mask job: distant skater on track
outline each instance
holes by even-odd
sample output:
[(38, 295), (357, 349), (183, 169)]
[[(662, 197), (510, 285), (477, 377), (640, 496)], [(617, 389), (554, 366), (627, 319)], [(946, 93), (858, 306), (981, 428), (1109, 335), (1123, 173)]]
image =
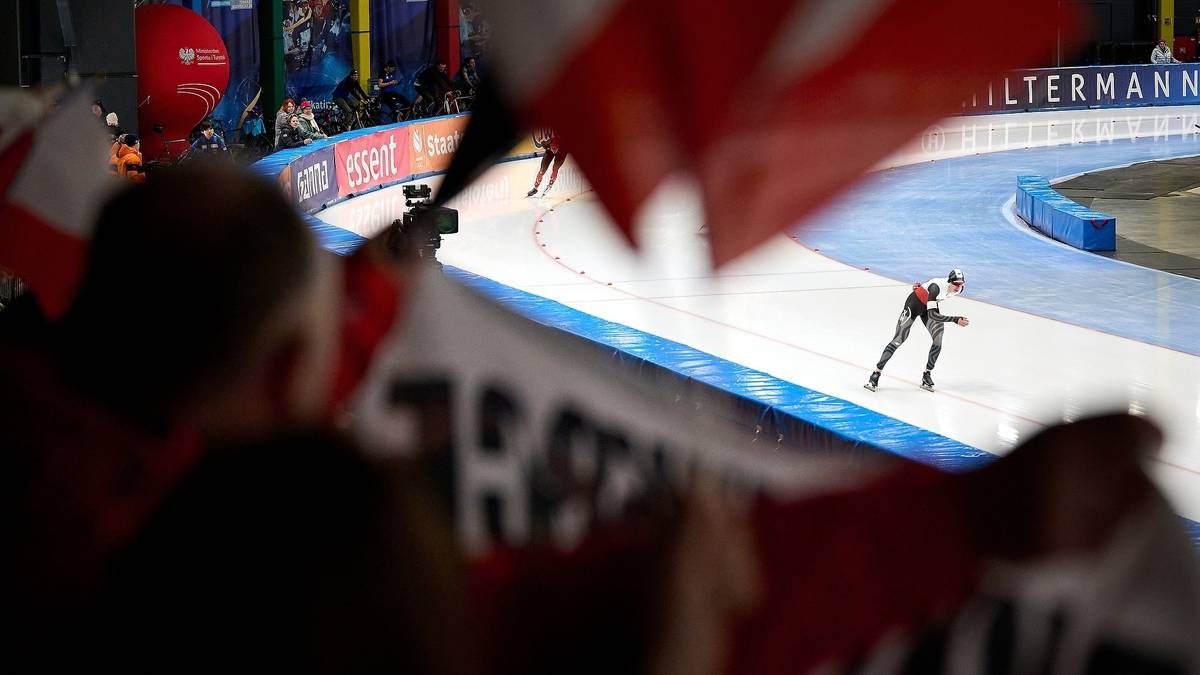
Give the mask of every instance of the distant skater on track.
[(551, 129), (540, 129), (534, 136), (535, 147), (545, 149), (533, 187), (527, 194), (527, 198), (535, 195), (547, 169), (553, 164), (549, 181), (541, 196), (545, 196), (554, 185), (559, 171), (566, 158), (566, 152), (561, 148), (560, 139), (557, 132)]

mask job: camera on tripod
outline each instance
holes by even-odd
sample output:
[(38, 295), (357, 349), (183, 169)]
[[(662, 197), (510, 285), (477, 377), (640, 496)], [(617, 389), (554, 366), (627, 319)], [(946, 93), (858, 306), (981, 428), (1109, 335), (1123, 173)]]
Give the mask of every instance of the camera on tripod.
[(418, 185), (403, 185), (402, 190), (408, 210), (391, 224), (388, 239), (389, 248), (399, 257), (414, 254), (419, 258), (436, 263), (436, 250), (440, 248), (442, 235), (458, 233), (458, 213), (455, 209), (431, 205), (432, 190), (427, 184)]

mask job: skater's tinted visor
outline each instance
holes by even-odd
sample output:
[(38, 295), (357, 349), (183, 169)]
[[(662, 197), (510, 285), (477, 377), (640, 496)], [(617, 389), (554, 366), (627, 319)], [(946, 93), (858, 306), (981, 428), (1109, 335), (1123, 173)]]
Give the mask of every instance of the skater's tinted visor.
[(965, 283), (961, 281), (954, 281), (956, 282), (951, 282), (951, 286), (955, 287), (957, 289), (961, 289)]

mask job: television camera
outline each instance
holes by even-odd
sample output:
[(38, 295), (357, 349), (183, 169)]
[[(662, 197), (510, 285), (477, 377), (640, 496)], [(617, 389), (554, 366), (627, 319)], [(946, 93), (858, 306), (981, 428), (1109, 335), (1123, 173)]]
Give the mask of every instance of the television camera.
[(402, 189), (408, 211), (392, 222), (388, 237), (388, 247), (398, 256), (415, 255), (419, 258), (441, 265), (436, 259), (436, 250), (440, 248), (442, 236), (458, 232), (458, 211), (444, 206), (434, 206), (431, 199), (432, 191), (427, 184), (404, 185)]

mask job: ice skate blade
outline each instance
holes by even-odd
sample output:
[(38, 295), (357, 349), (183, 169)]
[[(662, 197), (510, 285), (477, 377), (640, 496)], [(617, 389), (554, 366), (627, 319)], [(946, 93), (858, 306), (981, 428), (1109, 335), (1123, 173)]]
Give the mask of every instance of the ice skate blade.
[(934, 387), (925, 384), (921, 384), (920, 387), (925, 390), (930, 392), (934, 392)]
[(865, 384), (864, 383), (863, 387), (868, 390), (873, 392), (877, 390), (877, 386), (872, 384), (869, 382)]

